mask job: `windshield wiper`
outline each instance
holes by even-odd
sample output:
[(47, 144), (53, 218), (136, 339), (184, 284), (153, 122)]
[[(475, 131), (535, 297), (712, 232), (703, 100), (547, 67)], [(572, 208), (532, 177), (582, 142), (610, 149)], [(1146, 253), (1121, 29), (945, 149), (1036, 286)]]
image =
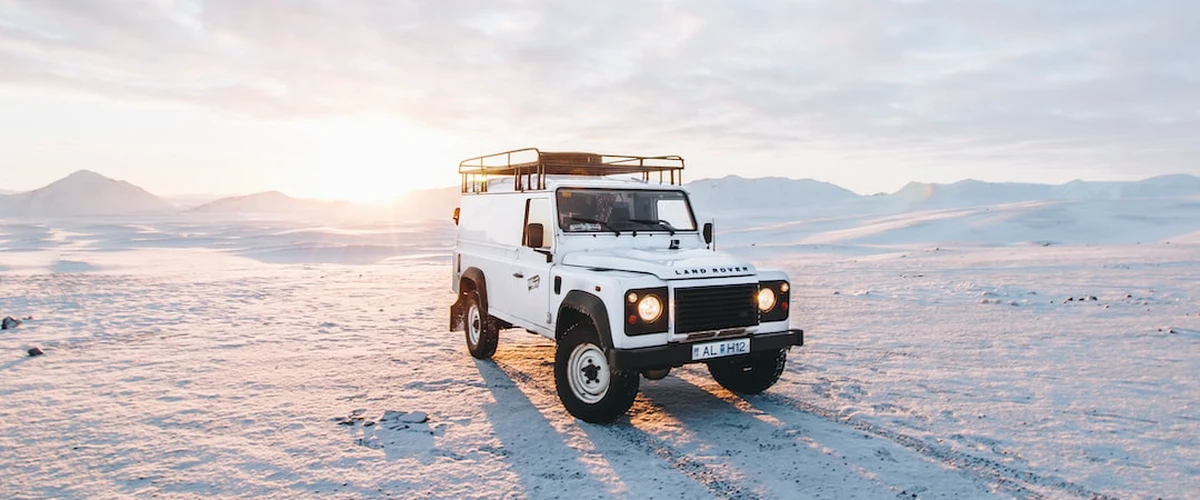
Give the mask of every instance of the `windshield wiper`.
[(593, 219), (574, 216), (567, 216), (568, 219), (585, 223), (590, 223), (599, 225), (606, 230), (614, 232), (615, 236), (620, 236), (620, 231), (614, 228), (606, 222), (598, 220)]
[(667, 230), (669, 234), (673, 236), (677, 230), (675, 227), (665, 220), (659, 219), (655, 220), (645, 219), (629, 219), (630, 222), (639, 223), (649, 225), (657, 225), (661, 226)]

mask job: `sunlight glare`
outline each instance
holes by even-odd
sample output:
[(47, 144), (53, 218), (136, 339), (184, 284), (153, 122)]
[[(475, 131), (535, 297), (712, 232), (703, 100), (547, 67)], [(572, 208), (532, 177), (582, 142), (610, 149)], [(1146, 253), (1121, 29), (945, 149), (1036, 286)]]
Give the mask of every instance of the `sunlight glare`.
[(362, 203), (379, 203), (393, 201), (402, 197), (410, 190), (454, 185), (456, 164), (451, 162), (447, 137), (396, 117), (374, 116), (335, 119), (313, 125), (312, 136), (317, 153), (315, 158), (317, 174), (313, 191), (325, 199), (340, 199)]

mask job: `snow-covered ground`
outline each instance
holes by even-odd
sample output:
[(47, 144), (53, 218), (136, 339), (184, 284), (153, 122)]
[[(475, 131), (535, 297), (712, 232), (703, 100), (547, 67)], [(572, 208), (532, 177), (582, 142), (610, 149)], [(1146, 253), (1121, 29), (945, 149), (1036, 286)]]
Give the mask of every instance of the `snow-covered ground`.
[[(782, 382), (760, 397), (739, 398), (718, 387), (701, 365), (682, 368), (660, 382), (646, 381), (628, 418), (606, 427), (571, 419), (554, 395), (551, 342), (517, 330), (503, 332), (495, 361), (479, 362), (467, 355), (460, 333), (446, 332), (452, 224), (437, 222), (326, 224), (284, 220), (187, 217), (0, 222), (0, 314), (34, 318), (0, 334), (0, 490), (12, 498), (216, 497), (581, 498), (978, 498), (1194, 497), (1200, 483), (1200, 253), (1197, 224), (1185, 202), (1155, 205), (1131, 220), (1114, 203), (1089, 206), (1054, 200), (971, 208), (935, 208), (902, 214), (784, 217), (754, 225), (739, 217), (718, 218), (722, 246), (788, 271), (793, 279), (793, 325), (806, 330), (806, 346), (792, 350)], [(42, 345), (46, 355), (26, 358), (25, 348)]]

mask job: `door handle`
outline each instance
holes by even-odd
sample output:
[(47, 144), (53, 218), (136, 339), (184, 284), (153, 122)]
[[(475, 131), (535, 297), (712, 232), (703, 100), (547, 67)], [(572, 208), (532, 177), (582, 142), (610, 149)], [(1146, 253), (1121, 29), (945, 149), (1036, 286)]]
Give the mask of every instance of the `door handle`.
[(524, 276), (523, 274), (518, 272), (519, 273), (514, 273), (511, 275), (515, 278), (524, 278)]

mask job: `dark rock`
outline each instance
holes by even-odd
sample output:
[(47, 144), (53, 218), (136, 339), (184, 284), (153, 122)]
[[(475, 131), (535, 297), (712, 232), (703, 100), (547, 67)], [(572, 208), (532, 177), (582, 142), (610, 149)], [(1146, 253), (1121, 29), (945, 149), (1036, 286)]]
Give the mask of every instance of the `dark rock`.
[(44, 351), (38, 346), (35, 346), (27, 350), (29, 357), (33, 357), (43, 355)]
[(395, 422), (405, 424), (416, 424), (425, 423), (429, 421), (428, 413), (419, 411), (410, 412), (386, 410), (380, 420), (382, 422)]
[(22, 323), (21, 320), (19, 320), (10, 316), (8, 316), (0, 320), (0, 330), (7, 330), (14, 329)]

